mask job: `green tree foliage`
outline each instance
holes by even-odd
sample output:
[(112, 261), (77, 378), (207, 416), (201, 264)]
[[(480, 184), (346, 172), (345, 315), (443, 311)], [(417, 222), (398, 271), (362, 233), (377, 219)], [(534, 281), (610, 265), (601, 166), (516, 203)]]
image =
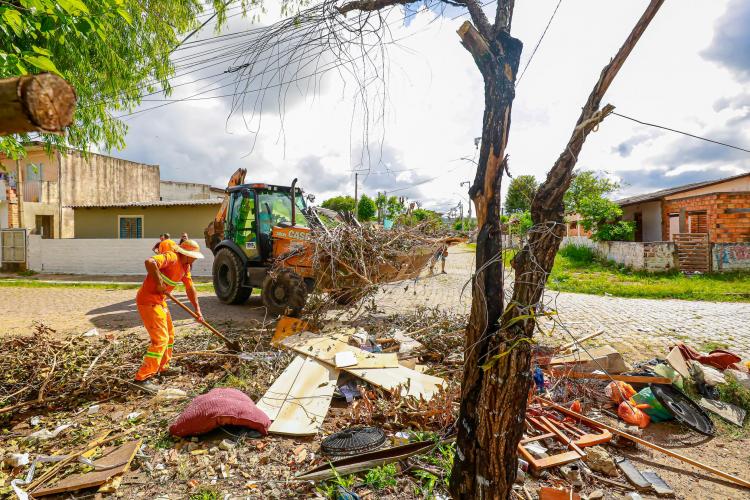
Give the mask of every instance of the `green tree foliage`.
[(394, 219), (406, 211), (406, 207), (399, 198), (395, 196), (392, 196), (388, 198), (385, 208), (385, 212), (388, 218), (392, 220)]
[(405, 206), (398, 197), (394, 196), (387, 197), (384, 193), (378, 193), (378, 194), (374, 201), (378, 212), (381, 218), (387, 218), (393, 220), (406, 211), (406, 207)]
[(508, 222), (511, 234), (522, 236), (526, 234), (531, 228), (533, 224), (530, 211), (519, 212), (512, 214), (509, 218)]
[(376, 206), (379, 219), (379, 223), (383, 218), (387, 218), (386, 209), (388, 200), (387, 196), (383, 193), (378, 193), (374, 201)]
[(592, 232), (592, 239), (596, 241), (632, 241), (634, 237), (635, 223), (630, 221), (625, 221), (619, 220), (623, 213), (621, 208), (615, 203), (605, 198), (593, 198), (585, 198), (581, 201), (578, 213), (582, 216), (581, 223), (586, 230)]
[(363, 194), (358, 202), (357, 209), (357, 218), (363, 222), (372, 220), (375, 216), (377, 212), (377, 208), (373, 199)]
[(443, 224), (443, 222), (440, 214), (434, 211), (427, 209), (418, 208), (409, 213), (405, 213), (399, 216), (397, 220), (398, 224), (406, 226), (414, 226), (420, 224), (426, 224), (432, 227), (437, 227)]
[(454, 229), (459, 231), (464, 230), (468, 231), (477, 228), (477, 223), (476, 219), (471, 218), (473, 219), (469, 219), (459, 220), (454, 223)]
[(321, 206), (325, 208), (339, 212), (350, 212), (354, 211), (355, 205), (355, 201), (353, 197), (349, 196), (337, 196), (326, 200), (322, 202)]
[[(115, 117), (133, 110), (139, 103), (143, 94), (163, 89), (170, 91), (169, 77), (175, 73), (169, 56), (183, 36), (200, 25), (199, 14), (208, 9), (216, 9), (219, 26), (224, 22), (227, 2), (221, 0), (14, 0), (0, 3), (0, 78), (43, 72), (52, 72), (61, 75), (75, 88), (78, 100), (74, 124), (69, 128), (65, 137), (46, 134), (33, 138), (62, 148), (67, 145), (85, 150), (97, 143), (106, 149), (123, 148), (126, 125)], [(22, 143), (32, 137), (27, 134), (0, 138), (0, 151), (16, 158), (23, 155)], [(250, 1), (242, 0), (243, 8), (250, 5)]]
[(509, 186), (505, 201), (505, 213), (509, 214), (528, 211), (531, 209), (531, 204), (538, 187), (538, 183), (533, 175), (522, 175), (513, 178)]
[(565, 210), (567, 214), (580, 212), (583, 200), (591, 198), (603, 198), (620, 188), (620, 184), (605, 177), (598, 176), (595, 172), (586, 170), (577, 170), (574, 174), (571, 184), (564, 197)]

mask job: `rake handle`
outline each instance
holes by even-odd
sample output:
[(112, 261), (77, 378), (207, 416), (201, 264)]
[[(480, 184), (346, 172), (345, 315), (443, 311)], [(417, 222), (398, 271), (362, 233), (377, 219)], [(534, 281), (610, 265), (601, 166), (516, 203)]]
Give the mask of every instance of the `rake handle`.
[(180, 307), (188, 313), (200, 323), (204, 326), (216, 336), (220, 338), (229, 346), (234, 348), (237, 344), (229, 339), (205, 321), (206, 320), (201, 320), (199, 316), (182, 302), (176, 298), (170, 293), (166, 291), (166, 295)]

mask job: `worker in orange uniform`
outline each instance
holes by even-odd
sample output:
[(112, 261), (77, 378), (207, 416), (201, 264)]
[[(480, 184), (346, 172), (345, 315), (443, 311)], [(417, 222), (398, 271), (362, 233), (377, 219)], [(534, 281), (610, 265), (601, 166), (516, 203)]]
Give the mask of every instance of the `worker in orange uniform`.
[(153, 246), (152, 251), (156, 253), (162, 254), (173, 249), (177, 245), (171, 238), (170, 233), (164, 233), (160, 235), (160, 241)]
[(180, 245), (175, 245), (171, 250), (153, 256), (145, 261), (147, 275), (136, 296), (136, 304), (145, 327), (149, 334), (151, 341), (142, 364), (135, 377), (135, 383), (147, 392), (155, 393), (159, 388), (151, 379), (156, 375), (169, 376), (177, 371), (168, 369), (174, 341), (174, 329), (170, 313), (166, 303), (166, 293), (171, 292), (180, 281), (185, 285), (187, 295), (201, 322), (203, 319), (197, 295), (191, 276), (191, 266), (195, 260), (204, 258), (197, 243), (193, 240), (187, 240)]

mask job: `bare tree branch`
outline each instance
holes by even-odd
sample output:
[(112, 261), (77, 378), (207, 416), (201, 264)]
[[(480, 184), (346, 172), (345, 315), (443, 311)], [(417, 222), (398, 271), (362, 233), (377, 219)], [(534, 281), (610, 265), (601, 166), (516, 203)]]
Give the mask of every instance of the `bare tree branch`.
[(502, 31), (510, 33), (512, 21), (512, 15), (514, 8), (515, 0), (499, 0), (496, 11), (496, 16), (494, 29), (496, 34)]
[(603, 68), (599, 78), (582, 110), (576, 126), (566, 147), (548, 174), (546, 181), (540, 186), (532, 206), (532, 213), (535, 209), (544, 214), (545, 220), (552, 216), (544, 207), (549, 207), (549, 200), (559, 200), (559, 207), (555, 207), (555, 212), (562, 212), (562, 197), (567, 190), (571, 180), (572, 172), (586, 137), (590, 132), (613, 108), (606, 108), (599, 113), (599, 107), (602, 99), (627, 58), (665, 0), (652, 0), (611, 62)]
[[(485, 38), (489, 39), (493, 37), (493, 29), (486, 16), (480, 3), (476, 0), (465, 0), (466, 6), (477, 29)], [(508, 0), (502, 0), (500, 3), (506, 2)]]
[(380, 10), (386, 7), (398, 5), (404, 5), (416, 2), (420, 0), (353, 0), (355, 1), (348, 2), (338, 8), (340, 14), (345, 15), (349, 12), (357, 10), (363, 12), (371, 12)]

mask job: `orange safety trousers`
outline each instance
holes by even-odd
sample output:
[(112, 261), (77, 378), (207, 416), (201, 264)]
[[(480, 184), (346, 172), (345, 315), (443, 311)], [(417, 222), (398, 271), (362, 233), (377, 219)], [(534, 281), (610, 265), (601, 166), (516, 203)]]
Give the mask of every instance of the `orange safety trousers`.
[(160, 304), (137, 304), (138, 310), (151, 341), (142, 363), (135, 377), (137, 381), (145, 380), (168, 368), (172, 354), (174, 339), (174, 329), (170, 313), (166, 303)]

